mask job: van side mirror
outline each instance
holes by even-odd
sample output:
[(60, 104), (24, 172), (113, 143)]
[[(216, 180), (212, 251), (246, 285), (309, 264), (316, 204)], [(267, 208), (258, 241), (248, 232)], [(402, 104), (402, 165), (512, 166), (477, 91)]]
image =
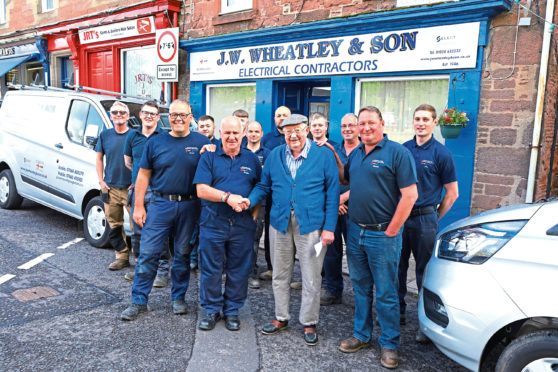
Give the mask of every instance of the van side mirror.
[(99, 127), (96, 125), (87, 125), (84, 136), (86, 144), (94, 148), (97, 145)]

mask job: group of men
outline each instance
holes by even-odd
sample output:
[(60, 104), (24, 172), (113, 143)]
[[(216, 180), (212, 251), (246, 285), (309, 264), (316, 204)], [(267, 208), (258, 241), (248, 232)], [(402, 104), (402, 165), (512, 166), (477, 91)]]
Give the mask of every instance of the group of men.
[[(107, 219), (112, 229), (110, 240), (116, 252), (116, 260), (108, 268), (115, 270), (129, 265), (128, 253), (117, 209), (125, 205), (129, 187), (120, 173), (132, 168), (130, 193), (133, 197), (133, 220), (138, 232), (137, 263), (133, 280), (131, 304), (121, 314), (122, 320), (133, 320), (147, 309), (148, 295), (155, 281), (164, 273), (168, 237), (173, 239), (174, 253), (171, 271), (173, 313), (180, 314), (188, 312), (184, 297), (189, 283), (190, 267), (191, 238), (197, 223), (199, 231), (200, 303), (206, 314), (198, 325), (201, 330), (211, 330), (222, 317), (228, 330), (234, 331), (240, 328), (238, 313), (246, 299), (248, 286), (259, 288), (256, 261), (260, 238), (265, 228), (267, 268), (259, 278), (271, 278), (275, 304), (275, 317), (261, 329), (263, 334), (271, 335), (287, 329), (290, 318), (290, 293), (295, 254), (300, 264), (302, 297), (299, 319), (304, 328), (303, 338), (307, 345), (316, 345), (320, 306), (341, 303), (343, 289), (342, 262), (344, 241), (355, 298), (354, 335), (340, 343), (340, 351), (351, 353), (370, 346), (373, 323), (372, 305), (375, 293), (377, 319), (380, 325), (381, 365), (387, 368), (397, 368), (399, 359), (400, 327), (405, 321), (406, 278), (410, 253), (415, 256), (417, 284), (421, 288), (423, 271), (432, 252), (439, 219), (449, 210), (458, 196), (456, 175), (451, 153), (431, 135), (437, 122), (434, 106), (422, 105), (415, 110), (413, 120), (415, 137), (402, 145), (388, 139), (380, 110), (371, 106), (363, 107), (357, 115), (348, 113), (341, 120), (342, 143), (338, 144), (328, 140), (328, 122), (324, 114), (313, 114), (309, 120), (281, 105), (275, 112), (275, 127), (262, 138), (262, 126), (256, 122), (249, 123), (246, 111), (240, 110), (221, 121), (219, 142), (215, 139), (213, 118), (207, 115), (199, 118), (198, 133), (190, 131), (192, 109), (186, 102), (178, 100), (170, 104), (169, 115), (172, 130), (168, 133), (158, 133), (150, 127), (150, 120), (158, 121), (158, 107), (145, 104), (141, 110), (142, 128), (127, 134), (127, 106), (117, 101), (110, 110), (115, 129), (102, 132), (97, 146), (99, 178), (103, 192), (108, 189)], [(121, 142), (125, 149), (125, 167), (111, 165), (110, 154)], [(142, 150), (134, 152), (134, 142), (143, 142)], [(420, 342), (428, 341), (418, 330), (416, 339)], [(103, 155), (108, 160), (103, 174)], [(227, 277), (222, 289), (222, 274)]]

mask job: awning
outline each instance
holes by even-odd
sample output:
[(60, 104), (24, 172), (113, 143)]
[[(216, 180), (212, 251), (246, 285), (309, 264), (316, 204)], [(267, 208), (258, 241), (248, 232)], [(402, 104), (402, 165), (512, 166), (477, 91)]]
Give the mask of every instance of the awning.
[(39, 53), (34, 53), (26, 55), (0, 59), (0, 77), (4, 75), (14, 68), (27, 61), (39, 57)]

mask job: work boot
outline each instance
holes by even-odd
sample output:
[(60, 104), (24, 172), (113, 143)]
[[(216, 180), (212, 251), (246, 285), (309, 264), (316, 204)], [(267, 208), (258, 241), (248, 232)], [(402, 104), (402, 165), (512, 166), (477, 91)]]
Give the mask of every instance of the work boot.
[(272, 270), (268, 270), (261, 273), (260, 272), (259, 278), (262, 280), (272, 280)]
[(381, 350), (381, 365), (386, 368), (390, 369), (394, 369), (398, 367), (399, 356), (398, 355), (398, 350), (383, 348)]
[(260, 283), (259, 279), (258, 279), (254, 277), (250, 277), (248, 280), (248, 284), (249, 288), (255, 289), (259, 289), (260, 287)]
[(127, 259), (117, 259), (109, 265), (109, 270), (113, 271), (120, 270), (126, 267), (129, 267), (130, 265), (129, 260)]
[(430, 339), (419, 329), (418, 329), (415, 336), (415, 341), (420, 344), (426, 344), (430, 342)]
[(294, 281), (290, 283), (290, 288), (297, 290), (301, 290), (302, 288), (302, 282), (296, 281)]
[(168, 284), (169, 279), (167, 274), (157, 274), (153, 284), (153, 287), (158, 288), (162, 288), (167, 286)]
[(183, 300), (173, 300), (172, 303), (173, 314), (179, 315), (186, 314), (187, 312), (187, 306), (185, 301)]
[(125, 274), (124, 278), (129, 281), (133, 281), (134, 279), (135, 273), (134, 271), (130, 271)]
[(328, 306), (334, 304), (341, 304), (342, 302), (342, 296), (335, 296), (330, 293), (326, 291), (325, 291), (321, 294), (320, 299), (320, 305), (324, 306)]
[(140, 305), (132, 303), (121, 313), (121, 318), (122, 320), (131, 321), (135, 320), (140, 313), (147, 312), (147, 305)]

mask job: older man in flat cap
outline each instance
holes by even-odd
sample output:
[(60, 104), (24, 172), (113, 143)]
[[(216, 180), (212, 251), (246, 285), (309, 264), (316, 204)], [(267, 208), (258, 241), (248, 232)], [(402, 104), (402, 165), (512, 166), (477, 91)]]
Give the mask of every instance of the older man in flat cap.
[(299, 320), (304, 327), (304, 340), (309, 346), (316, 345), (318, 338), (316, 328), (319, 319), (321, 272), (326, 249), (320, 249), (320, 244), (324, 247), (333, 242), (339, 203), (339, 189), (338, 172), (333, 154), (323, 147), (318, 146), (307, 138), (309, 130), (307, 117), (293, 113), (280, 124), (287, 144), (276, 147), (267, 158), (260, 183), (253, 189), (248, 199), (244, 199), (245, 207), (254, 206), (271, 193), (273, 199), (270, 216), (273, 272), (273, 288), (275, 303), (275, 319), (263, 327), (262, 332), (267, 335), (274, 334), (286, 328), (289, 320), (290, 285), (294, 264), (295, 252), (298, 256), (302, 277), (302, 297)]

